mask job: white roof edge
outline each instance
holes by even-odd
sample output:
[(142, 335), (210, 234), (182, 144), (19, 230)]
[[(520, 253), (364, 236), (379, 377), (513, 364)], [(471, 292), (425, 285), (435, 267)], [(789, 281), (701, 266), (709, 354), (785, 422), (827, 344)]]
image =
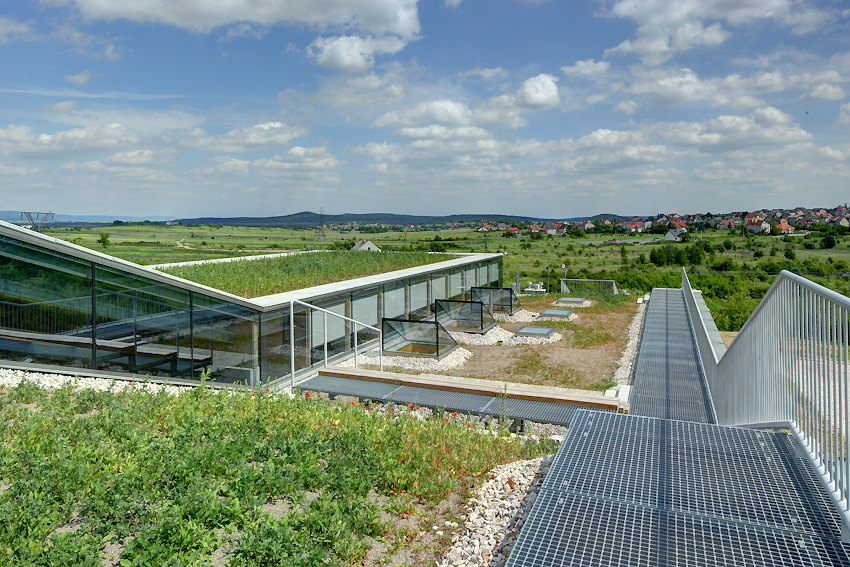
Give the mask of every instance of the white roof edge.
[(158, 271), (150, 267), (124, 260), (59, 239), (16, 226), (0, 220), (0, 235), (6, 235), (18, 240), (126, 272), (186, 290), (196, 292), (260, 311), (267, 311), (284, 307), (292, 300), (307, 301), (311, 299), (318, 299), (341, 291), (372, 287), (379, 284), (424, 274), (437, 270), (467, 265), (474, 262), (500, 258), (502, 254), (492, 253), (471, 254), (466, 253), (460, 258), (348, 280), (250, 299), (243, 298), (239, 296)]

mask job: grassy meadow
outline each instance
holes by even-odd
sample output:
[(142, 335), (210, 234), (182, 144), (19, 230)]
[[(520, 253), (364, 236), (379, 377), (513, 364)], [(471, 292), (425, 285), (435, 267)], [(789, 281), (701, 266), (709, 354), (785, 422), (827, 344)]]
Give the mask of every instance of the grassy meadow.
[(798, 273), (844, 294), (848, 292), (847, 274), (850, 269), (850, 237), (839, 235), (833, 247), (824, 249), (822, 234), (816, 232), (788, 237), (773, 237), (765, 235), (741, 235), (738, 231), (707, 230), (689, 235), (689, 241), (677, 243), (658, 241), (656, 235), (587, 234), (580, 237), (556, 236), (515, 238), (498, 233), (477, 233), (470, 229), (430, 230), (412, 229), (373, 233), (326, 231), (326, 240), (320, 243), (318, 230), (208, 226), (191, 227), (154, 225), (133, 225), (88, 229), (52, 229), (49, 234), (96, 249), (105, 250), (97, 242), (101, 232), (108, 232), (110, 244), (105, 252), (143, 264), (161, 263), (298, 250), (346, 248), (360, 238), (370, 239), (384, 251), (504, 252), (504, 286), (518, 278), (524, 288), (527, 281), (540, 281), (557, 292), (559, 277), (614, 279), (620, 286), (640, 292), (650, 291), (654, 287), (679, 287), (682, 265), (689, 270), (693, 284), (702, 290), (721, 330), (738, 331), (779, 271), (785, 269)]
[(445, 503), (451, 500), (463, 502), (488, 471), (499, 464), (551, 452), (553, 447), (522, 443), (505, 435), (478, 434), (478, 426), (459, 416), (436, 414), (426, 420), (398, 408), (393, 414), (358, 405), (338, 404), (304, 395), (294, 400), (260, 391), (215, 392), (201, 386), (178, 395), (131, 388), (120, 391), (75, 390), (70, 383), (52, 392), (26, 381), (0, 393), (0, 533), (0, 564), (41, 566), (72, 565), (101, 566), (109, 554), (117, 554), (120, 566), (228, 564), (232, 566), (299, 565), (432, 565), (450, 545), (449, 536), (422, 538), (433, 523), (459, 520)]
[(267, 295), (423, 265), (443, 260), (445, 256), (420, 252), (401, 252), (389, 254), (370, 252), (337, 251), (336, 250), (274, 258), (181, 266), (162, 268), (163, 272), (247, 298)]

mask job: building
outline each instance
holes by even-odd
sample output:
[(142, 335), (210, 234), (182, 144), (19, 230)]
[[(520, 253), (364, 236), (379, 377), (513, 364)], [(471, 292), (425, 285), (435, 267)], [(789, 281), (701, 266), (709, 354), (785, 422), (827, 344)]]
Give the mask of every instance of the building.
[(379, 252), (382, 250), (369, 240), (362, 239), (350, 249), (353, 251), (362, 251)]
[[(502, 274), (501, 254), (446, 255), (447, 261), (278, 294), (248, 299), (195, 283), (0, 221), (0, 356), (4, 367), (40, 368), (48, 372), (105, 375), (128, 378), (149, 376), (151, 380), (175, 383), (198, 383), (204, 371), (209, 381), (222, 384), (272, 385), (282, 382), (288, 384), (311, 373), (322, 363), (351, 357), (356, 344), (375, 344), (378, 333), (362, 325), (381, 327), (382, 318), (427, 318), (436, 299), (466, 299), (473, 286), (498, 287)], [(337, 314), (355, 320), (358, 324), (333, 316)]]

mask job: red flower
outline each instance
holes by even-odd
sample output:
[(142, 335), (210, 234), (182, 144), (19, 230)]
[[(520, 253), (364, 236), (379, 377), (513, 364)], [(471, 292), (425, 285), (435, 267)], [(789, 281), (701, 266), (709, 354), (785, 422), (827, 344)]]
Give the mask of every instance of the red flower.
[(452, 413), (453, 416), (457, 416), (457, 412), (456, 411)]
[(133, 385), (133, 382), (131, 381), (130, 380), (129, 385)]
[(309, 391), (306, 394), (306, 398), (310, 398), (310, 394), (311, 395)]
[(448, 422), (450, 420), (447, 418), (445, 418), (445, 422)]
[(467, 426), (469, 428), (471, 428), (471, 424), (468, 423)]
[(357, 403), (353, 401), (352, 404), (352, 406), (356, 406), (357, 404)]

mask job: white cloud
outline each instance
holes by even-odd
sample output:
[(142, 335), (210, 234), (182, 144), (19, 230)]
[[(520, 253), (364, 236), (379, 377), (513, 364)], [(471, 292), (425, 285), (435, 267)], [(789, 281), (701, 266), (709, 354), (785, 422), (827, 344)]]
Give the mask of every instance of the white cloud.
[(72, 100), (68, 100), (57, 103), (49, 107), (50, 112), (60, 114), (64, 114), (76, 112), (79, 108), (78, 103)]
[(0, 19), (0, 45), (2, 45), (17, 40), (31, 40), (35, 39), (36, 35), (32, 22), (20, 22), (8, 17), (2, 16)]
[(700, 47), (709, 47), (720, 45), (732, 35), (721, 25), (721, 21), (734, 26), (749, 24), (761, 19), (768, 19), (792, 28), (793, 33), (800, 34), (815, 31), (831, 18), (829, 13), (805, 5), (794, 0), (747, 0), (731, 3), (727, 0), (657, 0), (645, 2), (635, 2), (631, 0), (617, 0), (611, 10), (613, 16), (633, 20), (638, 26), (636, 39), (624, 41), (615, 48), (607, 50), (606, 54), (636, 53), (648, 65), (658, 65), (666, 61), (676, 53)]
[(138, 141), (138, 135), (119, 123), (114, 123), (107, 126), (98, 126), (87, 128), (80, 128), (55, 132), (51, 134), (46, 133), (36, 134), (31, 127), (10, 125), (7, 129), (0, 128), (0, 154), (34, 157), (60, 157), (119, 148)]
[(757, 108), (747, 116), (733, 115), (723, 115), (716, 118), (700, 122), (659, 123), (653, 126), (654, 133), (666, 140), (677, 145), (694, 147), (704, 152), (723, 152), (763, 145), (784, 145), (801, 142), (807, 142), (812, 139), (812, 135), (793, 123), (793, 117), (773, 107)]
[[(348, 108), (367, 107), (376, 110), (390, 104), (396, 104), (407, 97), (408, 89), (407, 80), (402, 76), (392, 73), (377, 75), (374, 71), (361, 75), (336, 77), (323, 83), (315, 97), (318, 102), (331, 108)], [(279, 97), (279, 102), (283, 103), (285, 97)]]
[(96, 76), (88, 70), (86, 70), (72, 75), (66, 75), (64, 78), (66, 81), (81, 85), (84, 85), (93, 78)]
[(561, 67), (561, 71), (570, 78), (576, 77), (593, 76), (605, 74), (610, 69), (610, 63), (606, 61), (596, 61), (592, 59), (576, 61), (574, 65)]
[(459, 6), (461, 4), (462, 0), (445, 0), (445, 6), (448, 7), (455, 8)]
[(850, 124), (850, 102), (845, 104), (841, 105), (839, 109), (839, 113), (838, 122), (842, 124)]
[(533, 110), (541, 110), (551, 108), (557, 106), (560, 102), (560, 98), (557, 84), (558, 78), (550, 74), (541, 74), (525, 81), (517, 93), (517, 101), (519, 105), (525, 108)]
[(414, 139), (442, 139), (459, 138), (482, 139), (491, 137), (491, 135), (487, 130), (477, 127), (463, 127), (451, 128), (439, 125), (433, 125), (421, 127), (406, 127), (395, 130), (395, 135), (401, 138)]
[(464, 78), (468, 77), (479, 78), (486, 81), (490, 81), (504, 79), (508, 77), (508, 72), (501, 67), (494, 68), (475, 68), (475, 69), (459, 73), (457, 77)]
[(71, 24), (63, 24), (56, 29), (53, 33), (53, 37), (60, 41), (69, 45), (80, 55), (101, 59), (112, 60), (119, 60), (122, 56), (122, 49), (116, 44), (114, 39), (101, 38), (81, 31)]
[(447, 126), (465, 126), (473, 123), (473, 113), (466, 104), (450, 100), (437, 100), (426, 103), (422, 103), (407, 111), (396, 111), (388, 113), (380, 117), (372, 125), (376, 127), (383, 127), (389, 125), (397, 127), (409, 127), (430, 125), (435, 124)]
[(614, 109), (615, 111), (630, 115), (635, 113), (640, 107), (638, 103), (632, 100), (624, 100), (617, 104)]
[(344, 72), (364, 72), (374, 65), (374, 54), (395, 54), (402, 50), (407, 43), (398, 37), (390, 36), (375, 39), (371, 37), (363, 38), (355, 36), (339, 36), (327, 38), (319, 38), (308, 48), (308, 52), (321, 66), (332, 70)]
[(242, 22), (229, 27), (224, 35), (219, 39), (222, 41), (227, 41), (245, 37), (252, 38), (256, 40), (261, 40), (266, 37), (269, 31), (268, 28), (258, 26)]
[(150, 22), (167, 24), (199, 32), (208, 32), (214, 28), (232, 24), (249, 23), (265, 26), (280, 24), (305, 25), (315, 29), (324, 29), (331, 27), (363, 30), (378, 35), (390, 34), (409, 39), (417, 35), (420, 28), (416, 0), (324, 0), (320, 2), (306, 2), (299, 0), (258, 1), (254, 0), (188, 0), (164, 2), (160, 0), (135, 0), (131, 2), (115, 2), (100, 0), (71, 0), (86, 18), (96, 20), (111, 20), (124, 19), (134, 22)]
[(177, 143), (182, 147), (205, 151), (235, 153), (242, 153), (264, 148), (271, 148), (286, 145), (292, 140), (306, 134), (306, 130), (286, 125), (280, 122), (268, 122), (247, 128), (235, 129), (221, 135), (211, 135), (199, 128), (186, 132), (176, 131), (168, 132), (162, 140), (167, 143)]
[(839, 100), (844, 98), (846, 94), (841, 86), (833, 84), (821, 84), (815, 86), (807, 93), (800, 97), (803, 100)]

